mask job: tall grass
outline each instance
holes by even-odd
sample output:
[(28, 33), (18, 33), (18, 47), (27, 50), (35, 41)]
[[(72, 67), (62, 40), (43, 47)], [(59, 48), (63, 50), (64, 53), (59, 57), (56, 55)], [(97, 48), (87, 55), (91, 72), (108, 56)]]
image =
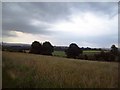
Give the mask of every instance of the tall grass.
[(3, 88), (9, 87), (19, 88), (17, 87), (24, 88), (22, 87), (37, 88), (113, 88), (118, 87), (118, 63), (110, 62), (104, 62), (90, 61), (84, 60), (70, 59), (58, 57), (48, 56), (37, 55), (33, 54), (21, 53), (7, 52), (3, 52), (3, 62), (2, 66), (3, 70)]

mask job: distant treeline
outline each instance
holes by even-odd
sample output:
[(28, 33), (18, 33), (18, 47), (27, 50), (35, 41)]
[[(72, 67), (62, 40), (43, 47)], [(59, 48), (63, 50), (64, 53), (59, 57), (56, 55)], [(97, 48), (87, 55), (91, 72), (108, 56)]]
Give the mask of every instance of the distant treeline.
[(29, 50), (31, 46), (14, 46), (4, 45), (6, 46), (2, 45), (2, 51), (6, 51), (15, 52), (26, 52), (26, 50)]
[[(27, 51), (28, 53), (29, 49), (30, 51), (31, 45), (16, 45), (18, 44), (14, 45), (8, 45), (10, 44), (6, 45), (8, 44), (4, 45), (5, 44), (1, 45), (0, 46), (3, 48), (0, 48), (4, 51), (18, 52), (26, 52)], [(54, 51), (64, 51), (69, 48), (68, 47), (68, 46), (52, 46), (54, 47)], [(82, 50), (99, 50), (97, 51), (102, 50), (104, 49), (98, 48), (92, 48), (88, 47), (84, 48), (86, 47), (81, 47)]]
[[(64, 51), (69, 48), (66, 46), (54, 46), (54, 50), (57, 51)], [(103, 49), (100, 48), (92, 48), (88, 47), (84, 48), (86, 47), (81, 47), (81, 50), (98, 50), (98, 51)]]
[[(8, 45), (2, 45), (2, 49), (3, 51), (18, 52), (22, 52), (27, 53), (25, 52), (36, 54), (47, 55), (51, 55), (52, 57), (52, 53), (55, 51), (61, 51), (65, 52), (65, 53), (68, 59), (69, 58), (79, 59), (90, 60), (105, 61), (119, 61), (120, 57), (120, 52), (116, 46), (114, 45), (111, 46), (110, 50), (106, 50), (105, 52), (105, 49), (97, 48), (92, 48), (88, 47), (86, 48), (82, 47), (80, 48), (77, 44), (73, 43), (70, 44), (69, 47), (63, 46), (54, 46), (49, 42), (40, 43), (37, 41), (33, 41), (31, 45), (14, 46)], [(86, 50), (90, 51), (94, 50), (97, 51), (97, 50), (101, 52), (97, 54), (96, 52), (94, 55), (91, 55), (83, 54), (83, 51), (87, 51)]]

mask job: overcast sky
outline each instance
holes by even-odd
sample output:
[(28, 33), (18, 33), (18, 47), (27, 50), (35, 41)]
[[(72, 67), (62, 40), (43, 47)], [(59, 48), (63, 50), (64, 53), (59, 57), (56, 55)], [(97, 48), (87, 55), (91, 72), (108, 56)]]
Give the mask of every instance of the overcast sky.
[(109, 47), (113, 44), (117, 45), (118, 43), (118, 3), (116, 2), (65, 2), (30, 2), (3, 2), (2, 5), (2, 30), (3, 40), (4, 42), (23, 43), (27, 43), (31, 44), (32, 42), (36, 40), (40, 42), (49, 41), (50, 41), (52, 45), (62, 45), (69, 46), (70, 43), (75, 43), (79, 45), (81, 47), (100, 47), (102, 48)]

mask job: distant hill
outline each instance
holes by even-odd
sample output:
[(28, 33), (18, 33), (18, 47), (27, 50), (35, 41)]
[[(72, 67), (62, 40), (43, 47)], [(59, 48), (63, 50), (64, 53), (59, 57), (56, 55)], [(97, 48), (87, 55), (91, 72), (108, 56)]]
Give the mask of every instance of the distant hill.
[(1, 45), (6, 46), (30, 46), (30, 44), (17, 43), (6, 43), (2, 42), (1, 44), (0, 42)]
[(29, 50), (31, 45), (30, 44), (26, 44), (16, 43), (6, 43), (2, 42), (2, 50), (4, 51), (5, 50), (10, 51), (23, 52), (25, 50)]

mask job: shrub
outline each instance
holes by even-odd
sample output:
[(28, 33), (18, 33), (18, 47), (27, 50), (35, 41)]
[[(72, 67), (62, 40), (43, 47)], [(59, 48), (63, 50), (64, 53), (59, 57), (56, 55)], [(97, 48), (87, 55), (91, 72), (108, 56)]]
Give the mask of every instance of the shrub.
[(39, 54), (41, 54), (42, 50), (42, 46), (38, 41), (34, 41), (31, 46), (30, 53)]
[(71, 43), (66, 51), (65, 49), (65, 52), (68, 58), (78, 58), (81, 53), (82, 55), (82, 50), (78, 47), (79, 46), (74, 43), (72, 43), (72, 45)]
[(52, 46), (50, 42), (44, 42), (42, 46), (43, 51), (42, 52), (43, 55), (52, 55), (53, 50), (54, 52), (54, 47)]

